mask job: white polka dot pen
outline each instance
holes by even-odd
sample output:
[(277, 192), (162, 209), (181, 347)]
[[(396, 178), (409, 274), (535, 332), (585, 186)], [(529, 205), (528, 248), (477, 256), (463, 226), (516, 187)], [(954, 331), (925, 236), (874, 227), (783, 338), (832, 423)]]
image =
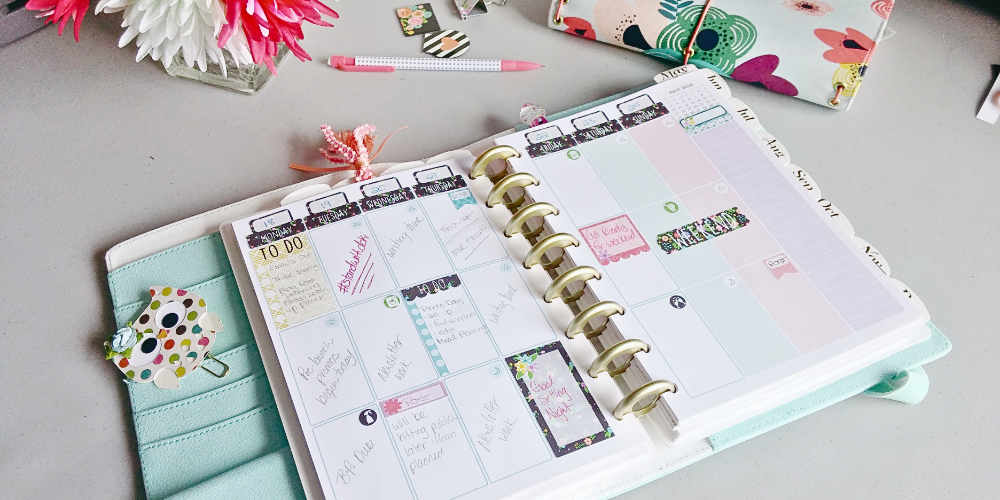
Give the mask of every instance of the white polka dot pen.
[(460, 71), (490, 72), (526, 71), (544, 67), (539, 64), (521, 61), (478, 59), (443, 59), (434, 57), (418, 58), (394, 57), (375, 57), (361, 56), (357, 57), (337, 56), (331, 56), (328, 62), (331, 67), (350, 72), (392, 72), (396, 70)]

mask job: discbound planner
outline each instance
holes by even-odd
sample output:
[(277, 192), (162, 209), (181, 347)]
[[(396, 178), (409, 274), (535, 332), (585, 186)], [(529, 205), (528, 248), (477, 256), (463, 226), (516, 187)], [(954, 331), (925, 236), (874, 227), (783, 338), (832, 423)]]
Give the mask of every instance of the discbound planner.
[(931, 336), (921, 311), (797, 180), (783, 145), (758, 129), (752, 112), (730, 97), (716, 75), (699, 69), (570, 116), (505, 136), (476, 161), (469, 154), (347, 185), (228, 223), (221, 228), (245, 299), (260, 345), (273, 345), (280, 367), (267, 372), (273, 386), (286, 386), (292, 405), (283, 414), (286, 430), (303, 434), (306, 453), (327, 499), (565, 498), (573, 492), (592, 491), (672, 448), (684, 446), (822, 388)]

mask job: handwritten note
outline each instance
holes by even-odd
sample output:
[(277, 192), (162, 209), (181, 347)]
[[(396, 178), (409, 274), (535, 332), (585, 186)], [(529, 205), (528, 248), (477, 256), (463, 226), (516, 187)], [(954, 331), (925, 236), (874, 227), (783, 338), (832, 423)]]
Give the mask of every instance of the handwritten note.
[(379, 246), (399, 286), (407, 286), (453, 272), (450, 262), (436, 236), (435, 231), (420, 207), (420, 202), (413, 201), (370, 212), (366, 214)]
[(420, 200), (443, 246), (456, 269), (464, 269), (507, 256), (499, 237), (480, 205), (476, 201), (469, 189), (461, 189), (423, 198)]
[(382, 397), (408, 390), (437, 378), (437, 373), (427, 355), (420, 338), (399, 295), (391, 294), (378, 299), (367, 301), (345, 309), (343, 314), (348, 325), (365, 325), (363, 330), (352, 330), (352, 337), (357, 347), (359, 357), (368, 374), (368, 379), (377, 396)]
[(485, 485), (486, 481), (476, 461), (469, 441), (448, 399), (443, 385), (438, 383), (380, 403), (390, 430), (393, 441), (405, 467), (405, 471), (419, 498), (449, 499)]
[(293, 372), (294, 383), (301, 395), (310, 422), (317, 423), (338, 415), (348, 410), (375, 401), (369, 392), (356, 390), (359, 384), (365, 384), (365, 378), (358, 360), (358, 355), (347, 334), (342, 317), (338, 312), (285, 330), (280, 333), (284, 353)]
[(516, 472), (552, 459), (544, 439), (536, 426), (508, 372), (502, 362), (495, 362), (448, 379), (446, 383), (454, 403), (473, 440), (474, 449), (492, 482)]
[(533, 294), (523, 280), (516, 263), (505, 259), (496, 264), (491, 264), (461, 273), (466, 288), (475, 305), (482, 315), (495, 343), (502, 353), (509, 354), (556, 339), (556, 334), (541, 311), (537, 301), (537, 295)]
[(276, 328), (280, 330), (334, 310), (337, 304), (331, 292), (308, 239), (305, 235), (297, 235), (259, 247), (249, 254)]
[(395, 285), (370, 229), (363, 217), (354, 217), (349, 219), (332, 223), (310, 231), (310, 236), (318, 249), (317, 253), (325, 271), (329, 277), (337, 300), (343, 305), (347, 305), (389, 292)]
[(321, 459), (314, 462), (323, 474), (324, 470), (338, 500), (370, 500), (374, 498), (413, 499), (406, 481), (403, 469), (398, 460), (385, 424), (379, 417), (379, 413), (372, 406), (316, 427), (313, 431)]
[(487, 329), (466, 293), (458, 276), (451, 276), (441, 280), (437, 280), (402, 291), (415, 326), (425, 339), (425, 343), (441, 374), (449, 373), (493, 359), (498, 356)]

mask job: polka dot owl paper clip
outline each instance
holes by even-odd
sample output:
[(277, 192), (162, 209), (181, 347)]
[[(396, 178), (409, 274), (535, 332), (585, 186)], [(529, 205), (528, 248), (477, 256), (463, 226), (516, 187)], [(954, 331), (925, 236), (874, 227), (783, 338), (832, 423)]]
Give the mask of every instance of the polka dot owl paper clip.
[(208, 312), (205, 300), (192, 292), (168, 287), (150, 287), (151, 302), (136, 320), (113, 334), (105, 344), (106, 356), (132, 381), (143, 383), (153, 382), (158, 388), (175, 389), (179, 387), (179, 379), (192, 373), (208, 357), (224, 367), (220, 373), (201, 367), (216, 377), (224, 377), (230, 368), (209, 354), (218, 333), (224, 329), (218, 314)]

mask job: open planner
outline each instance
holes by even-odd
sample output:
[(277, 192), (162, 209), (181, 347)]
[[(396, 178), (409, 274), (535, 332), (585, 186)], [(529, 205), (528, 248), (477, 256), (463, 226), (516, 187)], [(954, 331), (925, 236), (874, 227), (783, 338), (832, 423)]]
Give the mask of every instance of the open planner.
[(557, 120), (495, 139), (496, 146), (476, 158), (467, 152), (329, 190), (224, 224), (221, 230), (258, 344), (273, 347), (278, 364), (267, 368), (272, 387), (286, 389), (292, 405), (281, 409), (285, 429), (305, 444), (294, 451), (300, 474), (315, 474), (325, 499), (565, 498), (576, 492), (595, 491), (684, 447), (820, 389), (931, 337), (925, 313), (889, 279), (875, 249), (861, 247), (830, 204), (819, 204), (780, 143), (760, 129), (752, 112), (710, 71), (683, 67), (647, 88)]

